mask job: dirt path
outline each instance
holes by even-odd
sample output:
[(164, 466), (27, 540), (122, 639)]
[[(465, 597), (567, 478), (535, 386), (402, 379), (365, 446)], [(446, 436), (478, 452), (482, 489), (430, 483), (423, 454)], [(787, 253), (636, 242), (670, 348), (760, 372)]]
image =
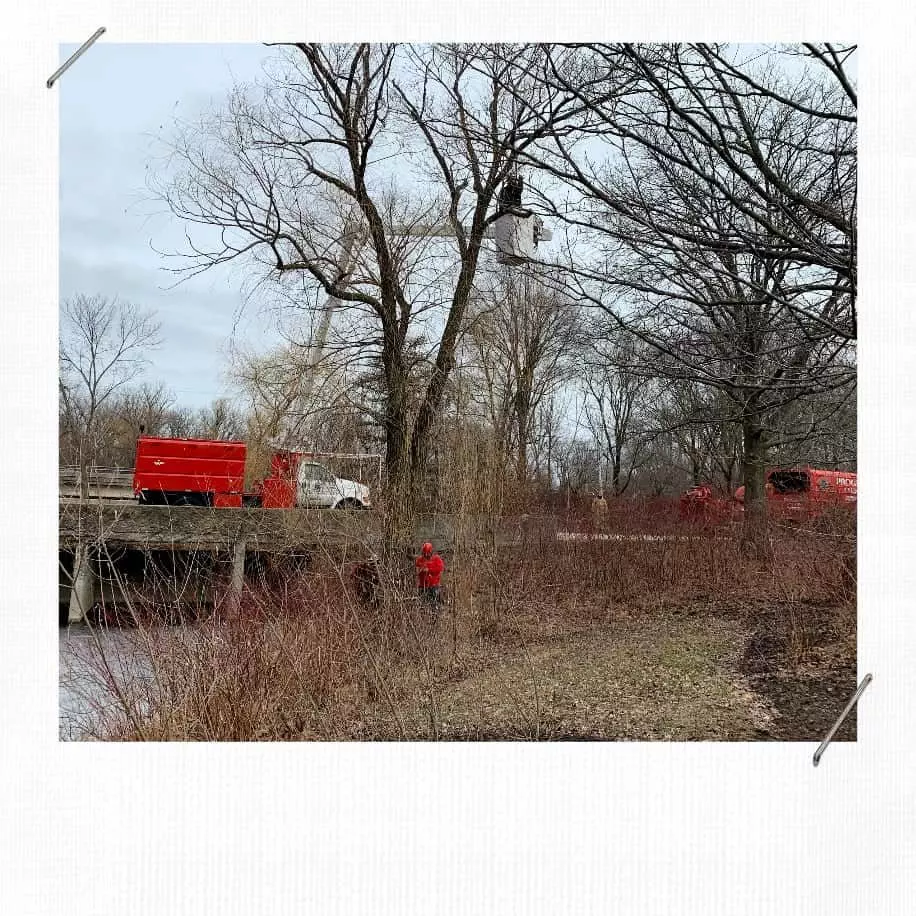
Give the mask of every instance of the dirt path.
[[(444, 730), (460, 736), (542, 738), (557, 740), (715, 740), (752, 736), (759, 725), (765, 725), (765, 711), (750, 691), (742, 688), (732, 674), (742, 636), (728, 621), (641, 621), (622, 621), (518, 652), (501, 664), (446, 691), (442, 703)], [(468, 716), (467, 710), (477, 710), (477, 717)]]

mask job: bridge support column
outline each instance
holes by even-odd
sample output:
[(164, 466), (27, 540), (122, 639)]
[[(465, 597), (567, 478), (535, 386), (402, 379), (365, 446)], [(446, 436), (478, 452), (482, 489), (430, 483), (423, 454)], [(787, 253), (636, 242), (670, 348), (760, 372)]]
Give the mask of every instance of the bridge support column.
[(229, 613), (234, 616), (239, 612), (244, 584), (245, 563), (247, 547), (247, 540), (240, 539), (233, 544), (232, 564), (229, 593)]
[(93, 603), (95, 584), (95, 578), (91, 565), (88, 546), (84, 543), (79, 543), (75, 551), (74, 556), (73, 578), (70, 595), (68, 618), (68, 623), (79, 622), (83, 620)]

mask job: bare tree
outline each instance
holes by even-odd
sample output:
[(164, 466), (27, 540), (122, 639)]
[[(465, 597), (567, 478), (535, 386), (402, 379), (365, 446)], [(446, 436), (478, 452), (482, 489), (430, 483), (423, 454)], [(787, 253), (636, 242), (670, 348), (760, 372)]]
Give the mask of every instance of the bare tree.
[(228, 398), (218, 397), (212, 401), (210, 405), (200, 408), (196, 413), (196, 424), (195, 435), (202, 438), (232, 440), (241, 438), (245, 435), (247, 424), (246, 417)]
[(695, 485), (705, 482), (717, 484), (728, 493), (733, 489), (742, 461), (742, 436), (740, 422), (736, 422), (734, 403), (718, 389), (687, 380), (667, 380), (660, 386), (651, 415), (652, 438), (665, 437), (676, 445), (678, 462), (686, 462), (690, 482)]
[[(760, 72), (733, 62), (724, 49), (707, 46), (636, 47), (583, 46), (584, 71), (593, 75), (577, 92), (593, 118), (576, 141), (554, 136), (550, 150), (539, 151), (541, 165), (581, 195), (579, 205), (564, 218), (589, 234), (604, 256), (590, 267), (570, 264), (582, 298), (599, 306), (611, 317), (610, 327), (625, 326), (655, 349), (658, 375), (697, 382), (723, 391), (733, 403), (732, 419), (742, 425), (747, 542), (762, 552), (766, 541), (764, 484), (765, 462), (781, 412), (800, 397), (854, 385), (854, 373), (843, 356), (855, 335), (855, 119), (853, 95), (806, 72), (791, 84), (774, 68)], [(575, 89), (556, 66), (548, 76), (562, 88)], [(608, 92), (609, 72), (628, 73), (629, 81), (615, 75), (616, 91)], [(604, 145), (604, 159), (596, 151), (596, 143)]]
[[(302, 45), (293, 46), (268, 85), (257, 91), (236, 91), (227, 108), (195, 128), (186, 127), (171, 150), (174, 167), (158, 188), (174, 214), (187, 221), (218, 229), (218, 243), (208, 249), (202, 242), (192, 249), (190, 270), (204, 270), (217, 263), (247, 258), (265, 276), (301, 275), (363, 320), (359, 349), (375, 348), (384, 375), (386, 457), (392, 525), (400, 527), (409, 508), (412, 478), (421, 470), (455, 354), (498, 189), (516, 167), (523, 150), (565, 118), (570, 97), (530, 78), (529, 103), (520, 107), (507, 86), (507, 55), (484, 46)], [(406, 347), (419, 325), (437, 326), (433, 371), (412, 413)], [(429, 242), (431, 226), (436, 236), (449, 233), (450, 241)], [(518, 56), (539, 54), (538, 48), (519, 48)], [(392, 169), (395, 157), (402, 163), (400, 175)]]
[[(852, 339), (856, 334), (857, 96), (850, 70), (856, 47), (808, 44), (781, 49), (709, 44), (663, 45), (589, 44), (546, 48), (549, 63), (543, 78), (561, 91), (575, 92), (586, 113), (575, 137), (554, 136), (549, 150), (541, 146), (536, 158), (604, 204), (613, 213), (634, 216), (602, 180), (600, 147), (612, 155), (635, 147), (692, 176), (716, 198), (727, 201), (742, 214), (742, 222), (724, 227), (717, 244), (736, 255), (749, 250), (813, 269), (839, 292), (845, 308), (836, 315), (822, 316), (815, 307), (808, 317), (825, 322), (832, 333)], [(671, 236), (690, 244), (707, 241), (693, 226), (673, 223), (666, 228)], [(692, 154), (698, 147), (709, 153), (698, 161)]]
[(111, 404), (118, 392), (138, 378), (148, 363), (148, 352), (160, 345), (160, 326), (151, 313), (131, 303), (99, 295), (89, 296), (81, 294), (68, 299), (61, 305), (61, 324), (59, 356), (60, 368), (59, 389), (63, 414), (77, 432), (82, 496), (88, 497), (88, 471), (94, 462), (100, 445), (99, 422), (100, 413)]
[(856, 456), (857, 432), (856, 391), (855, 385), (848, 388), (816, 394), (790, 405), (781, 415), (773, 436), (773, 449), (774, 461), (783, 465), (804, 465), (855, 470), (857, 461)]
[(161, 436), (164, 425), (174, 409), (174, 395), (165, 385), (146, 382), (138, 386), (124, 387), (104, 412), (104, 426), (100, 425), (99, 457), (103, 463), (132, 468), (135, 459), (137, 438), (142, 433)]
[(142, 430), (152, 435), (156, 434), (162, 427), (175, 404), (175, 397), (165, 384), (145, 382), (138, 387), (132, 387), (124, 391), (116, 402), (115, 412), (119, 420), (136, 433)]
[[(167, 431), (170, 421), (177, 411), (173, 395), (164, 384), (144, 382), (140, 385), (124, 386), (97, 411), (95, 419), (95, 437), (94, 461), (100, 466), (128, 468), (134, 464), (138, 434), (142, 432), (152, 435), (162, 435)], [(78, 465), (80, 460), (81, 438), (78, 421), (61, 411), (59, 459), (62, 465)]]
[(586, 399), (585, 414), (589, 428), (600, 451), (601, 459), (608, 462), (610, 470), (610, 490), (615, 497), (624, 494), (637, 470), (648, 460), (650, 449), (646, 426), (646, 399), (652, 380), (646, 373), (647, 358), (640, 353), (641, 342), (622, 331), (607, 341), (595, 341), (587, 354), (583, 382)]
[(508, 273), (496, 287), (478, 296), (471, 311), (467, 341), (468, 358), (479, 380), (490, 420), (505, 455), (515, 445), (515, 474), (518, 481), (525, 482), (529, 475), (529, 453), (534, 415), (549, 394), (570, 377), (579, 333), (574, 304), (529, 274), (518, 278)]

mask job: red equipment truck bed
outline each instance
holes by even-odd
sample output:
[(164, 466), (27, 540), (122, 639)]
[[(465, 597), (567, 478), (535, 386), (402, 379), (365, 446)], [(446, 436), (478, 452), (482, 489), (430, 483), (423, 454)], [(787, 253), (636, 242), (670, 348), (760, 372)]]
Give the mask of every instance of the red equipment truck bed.
[(171, 504), (184, 501), (200, 505), (227, 506), (241, 506), (247, 449), (244, 442), (149, 437), (143, 436), (138, 439), (133, 486), (134, 492), (144, 502), (159, 504)]

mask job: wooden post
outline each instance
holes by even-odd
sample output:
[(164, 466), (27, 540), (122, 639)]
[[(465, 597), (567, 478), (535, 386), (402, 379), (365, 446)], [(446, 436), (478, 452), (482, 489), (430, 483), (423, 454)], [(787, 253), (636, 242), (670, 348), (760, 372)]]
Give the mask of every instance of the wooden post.
[(93, 603), (95, 584), (95, 579), (90, 561), (88, 546), (83, 541), (77, 545), (74, 555), (74, 563), (68, 615), (68, 623), (81, 622), (85, 617)]

